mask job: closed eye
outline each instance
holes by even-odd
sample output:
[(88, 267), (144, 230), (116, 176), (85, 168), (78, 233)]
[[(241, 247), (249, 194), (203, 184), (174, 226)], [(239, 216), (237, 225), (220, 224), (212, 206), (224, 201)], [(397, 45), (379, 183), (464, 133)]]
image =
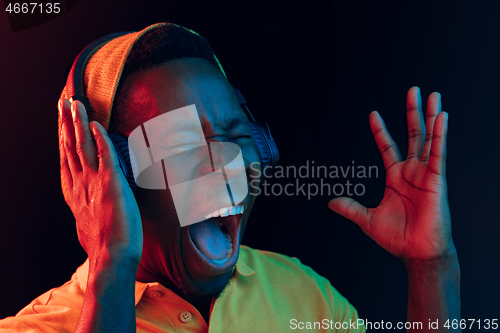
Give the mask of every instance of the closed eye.
[(235, 141), (243, 139), (252, 139), (252, 136), (250, 135), (241, 135), (243, 136), (239, 136), (231, 139), (230, 141)]
[(179, 152), (188, 150), (199, 147), (204, 145), (204, 143), (199, 141), (193, 141), (189, 142), (182, 142), (175, 144), (169, 144), (165, 143), (160, 145), (161, 148), (166, 151), (170, 151), (174, 150)]

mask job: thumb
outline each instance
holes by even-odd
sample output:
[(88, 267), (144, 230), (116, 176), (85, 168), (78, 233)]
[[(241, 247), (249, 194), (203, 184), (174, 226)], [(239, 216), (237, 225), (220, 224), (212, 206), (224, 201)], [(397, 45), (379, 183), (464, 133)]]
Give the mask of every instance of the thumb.
[(339, 197), (331, 200), (328, 205), (330, 209), (344, 217), (352, 221), (358, 225), (362, 230), (366, 232), (371, 216), (371, 211), (351, 198), (343, 197)]

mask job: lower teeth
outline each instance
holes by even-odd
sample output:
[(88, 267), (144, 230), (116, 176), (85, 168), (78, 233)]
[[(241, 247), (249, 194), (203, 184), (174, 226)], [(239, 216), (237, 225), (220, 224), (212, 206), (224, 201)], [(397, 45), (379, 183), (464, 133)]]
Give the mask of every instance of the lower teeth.
[(218, 221), (218, 224), (222, 231), (226, 240), (227, 247), (228, 249), (226, 257), (222, 259), (217, 260), (213, 260), (213, 262), (220, 264), (223, 264), (229, 260), (233, 251), (233, 246), (230, 234), (227, 231), (227, 229), (222, 230), (222, 229), (224, 226), (224, 224), (222, 222)]
[(226, 242), (228, 249), (226, 257), (222, 259), (216, 260), (211, 260), (214, 262), (221, 265), (228, 261), (231, 257), (233, 251), (233, 247), (231, 239), (229, 234), (225, 233), (224, 232), (224, 236), (226, 237)]
[(226, 242), (228, 249), (228, 253), (226, 257), (228, 259), (229, 259), (231, 254), (232, 254), (233, 248), (233, 246), (231, 238), (229, 234), (225, 233)]

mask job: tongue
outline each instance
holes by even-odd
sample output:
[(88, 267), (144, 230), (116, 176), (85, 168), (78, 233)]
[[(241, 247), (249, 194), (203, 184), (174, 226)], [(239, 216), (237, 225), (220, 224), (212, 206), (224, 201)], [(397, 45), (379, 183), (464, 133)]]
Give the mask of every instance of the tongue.
[(228, 250), (226, 239), (223, 233), (214, 218), (194, 224), (189, 227), (189, 232), (192, 240), (201, 253), (211, 260), (219, 260), (224, 258), (227, 256)]

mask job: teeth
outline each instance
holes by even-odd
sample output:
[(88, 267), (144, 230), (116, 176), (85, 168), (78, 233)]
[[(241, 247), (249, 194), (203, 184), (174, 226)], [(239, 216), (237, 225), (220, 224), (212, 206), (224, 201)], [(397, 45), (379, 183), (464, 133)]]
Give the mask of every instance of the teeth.
[(239, 205), (235, 206), (225, 207), (215, 211), (210, 214), (206, 215), (205, 218), (208, 219), (212, 217), (225, 217), (244, 213), (245, 206), (243, 205)]
[(229, 234), (225, 234), (226, 241), (228, 249), (228, 256), (227, 254), (228, 260), (233, 250), (233, 246), (232, 242), (231, 237)]
[(219, 208), (219, 213), (221, 217), (225, 217), (229, 215), (229, 212), (227, 208), (221, 208), (220, 210)]

